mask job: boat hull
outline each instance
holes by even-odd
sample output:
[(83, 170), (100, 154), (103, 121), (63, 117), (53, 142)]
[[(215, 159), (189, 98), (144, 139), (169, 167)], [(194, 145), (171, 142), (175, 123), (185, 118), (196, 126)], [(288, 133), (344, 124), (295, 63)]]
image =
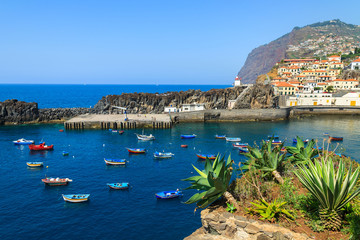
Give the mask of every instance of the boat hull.
[(70, 195), (66, 195), (62, 194), (63, 199), (68, 202), (76, 203), (88, 201), (90, 196), (90, 194), (84, 194)]
[(196, 155), (199, 159), (206, 160), (207, 157), (209, 160), (215, 160), (216, 158), (216, 156), (214, 155), (208, 155), (196, 154)]
[(37, 145), (31, 144), (30, 146), (29, 144), (29, 149), (33, 151), (40, 151), (49, 150), (53, 150), (53, 145), (48, 145), (50, 146), (44, 145)]
[(343, 137), (329, 137), (330, 141), (343, 141)]
[(240, 142), (241, 140), (241, 138), (226, 138), (226, 141), (231, 142)]
[(129, 187), (129, 183), (108, 183), (110, 184), (106, 184), (108, 185), (110, 189), (121, 190), (128, 189)]
[(196, 137), (196, 135), (194, 134), (192, 135), (181, 135), (181, 139), (191, 139)]
[(144, 149), (135, 149), (127, 148), (128, 152), (132, 154), (142, 154), (146, 152), (146, 150)]
[(43, 167), (43, 162), (28, 162), (26, 163), (28, 167), (33, 167), (34, 168), (39, 167)]
[(46, 179), (42, 179), (42, 181), (45, 185), (50, 186), (64, 186), (68, 184), (68, 183), (72, 181), (73, 180), (71, 180), (67, 178), (59, 179), (61, 178), (44, 178)]
[(156, 198), (159, 199), (168, 199), (177, 198), (182, 196), (182, 192), (180, 191), (163, 191), (165, 192), (160, 192), (155, 194)]
[(120, 160), (108, 159), (104, 159), (105, 163), (108, 165), (124, 165), (126, 164), (126, 160)]

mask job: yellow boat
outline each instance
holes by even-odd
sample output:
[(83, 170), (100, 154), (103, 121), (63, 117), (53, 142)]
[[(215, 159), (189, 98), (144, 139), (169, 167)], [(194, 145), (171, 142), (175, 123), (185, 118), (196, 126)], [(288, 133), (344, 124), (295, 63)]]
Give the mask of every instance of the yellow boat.
[(28, 162), (26, 163), (28, 167), (43, 167), (43, 162)]

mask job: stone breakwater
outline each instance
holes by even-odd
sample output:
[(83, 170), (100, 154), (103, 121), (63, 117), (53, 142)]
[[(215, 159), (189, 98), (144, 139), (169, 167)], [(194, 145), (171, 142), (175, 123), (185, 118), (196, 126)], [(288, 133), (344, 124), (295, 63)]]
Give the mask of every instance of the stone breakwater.
[(14, 100), (7, 100), (3, 102), (0, 102), (0, 124), (13, 124), (45, 122), (62, 122), (69, 118), (88, 113), (95, 113), (95, 110), (90, 108), (52, 108), (38, 109), (38, 103), (29, 103), (12, 99)]
[(226, 240), (230, 239), (239, 240), (308, 240), (313, 239), (302, 233), (296, 233), (286, 228), (284, 228), (276, 224), (270, 224), (261, 222), (246, 218), (247, 217), (232, 214), (228, 212), (222, 212), (218, 210), (206, 209), (201, 212), (201, 217), (202, 227), (189, 236), (184, 239), (187, 240)]

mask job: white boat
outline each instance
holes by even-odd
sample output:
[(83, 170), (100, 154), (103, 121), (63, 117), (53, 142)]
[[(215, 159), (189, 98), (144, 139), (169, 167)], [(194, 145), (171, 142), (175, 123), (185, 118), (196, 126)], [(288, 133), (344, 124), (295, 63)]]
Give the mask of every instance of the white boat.
[(231, 142), (240, 142), (241, 140), (241, 138), (227, 137), (226, 136), (226, 141)]
[(152, 134), (148, 135), (144, 135), (138, 134), (135, 133), (139, 141), (140, 140), (146, 141), (155, 140), (155, 138)]
[(88, 200), (90, 196), (90, 194), (74, 194), (66, 195), (62, 194), (63, 199), (68, 202), (74, 202), (72, 203), (81, 202), (88, 201)]
[(172, 158), (170, 157), (174, 156), (174, 154), (170, 152), (155, 152), (154, 154), (154, 158)]
[(20, 139), (19, 139), (15, 141), (13, 141), (14, 144), (19, 145), (29, 145), (34, 143), (34, 140), (27, 140), (23, 138), (22, 138)]

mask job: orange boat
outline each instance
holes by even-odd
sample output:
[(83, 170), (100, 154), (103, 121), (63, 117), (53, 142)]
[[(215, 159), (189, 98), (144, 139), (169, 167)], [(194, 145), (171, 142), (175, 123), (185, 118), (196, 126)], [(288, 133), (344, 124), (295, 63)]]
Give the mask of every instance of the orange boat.
[(189, 146), (187, 145), (181, 145), (182, 148), (187, 148)]

